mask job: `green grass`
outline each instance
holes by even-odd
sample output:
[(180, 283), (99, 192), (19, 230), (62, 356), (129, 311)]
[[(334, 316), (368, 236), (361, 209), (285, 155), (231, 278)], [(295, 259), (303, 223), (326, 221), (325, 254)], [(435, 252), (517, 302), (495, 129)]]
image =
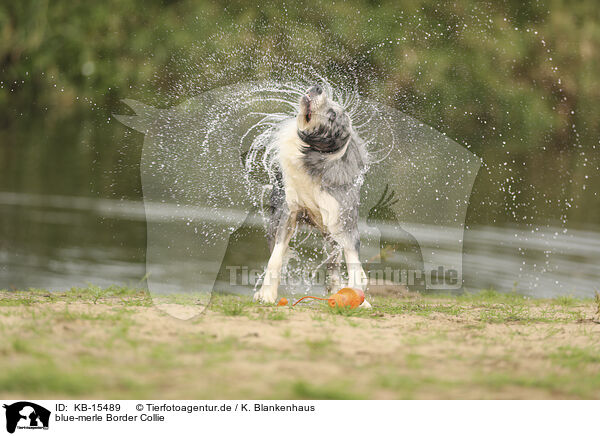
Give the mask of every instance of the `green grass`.
[(106, 391), (111, 392), (126, 390), (132, 392), (139, 390), (139, 385), (131, 378), (113, 373), (110, 378), (92, 376), (85, 367), (81, 368), (74, 368), (61, 362), (60, 366), (53, 362), (46, 361), (43, 365), (36, 363), (25, 364), (18, 367), (6, 368), (0, 372), (0, 392), (31, 395), (45, 395), (50, 394), (57, 397), (72, 396), (88, 396), (90, 392)]
[(201, 334), (189, 336), (183, 340), (177, 350), (182, 353), (192, 353), (197, 352), (206, 353), (225, 354), (230, 353), (235, 349), (240, 348), (241, 344), (235, 337), (226, 337), (222, 339), (219, 339)]
[[(523, 396), (598, 398), (600, 390), (600, 349), (596, 342), (597, 327), (594, 318), (600, 302), (565, 297), (539, 300), (487, 290), (477, 294), (451, 295), (425, 295), (408, 298), (372, 297), (373, 310), (336, 308), (317, 302), (293, 308), (254, 304), (249, 296), (214, 294), (205, 315), (191, 322), (181, 321), (148, 307), (154, 302), (145, 290), (119, 287), (102, 288), (92, 287), (53, 293), (41, 289), (0, 292), (0, 395), (137, 398), (149, 395), (189, 398), (302, 398), (309, 399), (386, 398), (459, 397), (463, 395), (488, 398)], [(199, 305), (196, 296), (174, 295), (165, 300), (174, 304)], [(379, 348), (369, 348), (370, 341), (381, 341), (382, 336), (390, 339)], [(530, 353), (531, 344), (543, 346)]]
[[(600, 362), (600, 348), (591, 348), (593, 347), (584, 348), (569, 346), (564, 346), (558, 348), (555, 352), (551, 353), (550, 356), (554, 363), (567, 368), (584, 369), (591, 365), (599, 366)], [(596, 369), (600, 370), (600, 366)]]
[(578, 301), (575, 297), (568, 295), (564, 295), (566, 296), (560, 296), (553, 299), (553, 303), (560, 306), (569, 307), (575, 306), (578, 302)]
[(281, 321), (289, 319), (289, 317), (287, 313), (283, 311), (277, 310), (273, 310), (275, 311), (270, 311), (267, 316), (267, 319), (273, 321)]
[(123, 322), (127, 320), (134, 312), (124, 307), (118, 307), (112, 308), (108, 311), (104, 312), (94, 312), (90, 311), (84, 312), (79, 311), (74, 313), (70, 311), (68, 303), (63, 310), (55, 313), (55, 318), (60, 321), (81, 321), (79, 320), (92, 321)]
[[(575, 320), (582, 320), (582, 313), (576, 308), (581, 304), (587, 304), (591, 300), (579, 299), (569, 295), (547, 300), (529, 298), (513, 292), (501, 293), (493, 289), (486, 289), (477, 293), (447, 294), (425, 294), (411, 300), (400, 300), (393, 298), (378, 297), (372, 310), (365, 309), (331, 308), (325, 304), (313, 304), (296, 308), (310, 307), (315, 312), (311, 315), (315, 321), (326, 321), (323, 315), (375, 319), (388, 315), (414, 314), (427, 318), (437, 314), (459, 317), (476, 308), (480, 309), (478, 320), (485, 324), (545, 322), (549, 323), (557, 321), (557, 314)], [(90, 286), (86, 288), (73, 288), (65, 292), (51, 292), (41, 289), (32, 289), (24, 291), (0, 291), (0, 307), (31, 306), (58, 301), (129, 306), (153, 306), (153, 298), (148, 292), (142, 289), (115, 286), (104, 288)], [(256, 307), (249, 297), (215, 293), (211, 296), (210, 307), (226, 316), (252, 316), (247, 309)], [(201, 304), (205, 297), (192, 294), (157, 295), (161, 302), (185, 305)], [(284, 310), (259, 313), (259, 317), (274, 321), (283, 321), (287, 319), (286, 307)], [(121, 315), (117, 313), (101, 315), (90, 315), (90, 320), (99, 319), (118, 321)], [(531, 314), (531, 309), (544, 304), (558, 307), (555, 311), (545, 308), (541, 313)], [(600, 297), (597, 297), (596, 304), (600, 316)], [(65, 318), (70, 317), (65, 308)]]
[(213, 294), (210, 305), (211, 309), (222, 313), (227, 316), (240, 316), (245, 314), (247, 309), (252, 306), (252, 302), (249, 298), (245, 298), (236, 296), (219, 294)]
[(222, 308), (223, 313), (228, 316), (238, 316), (243, 314), (244, 312), (244, 306), (242, 303), (236, 302), (232, 302), (231, 304), (223, 305)]
[(306, 340), (306, 344), (309, 350), (313, 353), (321, 353), (331, 348), (335, 345), (333, 341), (330, 337), (326, 337), (322, 339), (312, 340)]
[(498, 323), (521, 322), (539, 321), (541, 318), (533, 318), (530, 316), (528, 307), (521, 305), (499, 304), (492, 307), (485, 308), (481, 313), (480, 320), (486, 323)]
[(299, 381), (294, 382), (292, 386), (292, 394), (294, 398), (307, 400), (312, 399), (335, 400), (362, 399), (362, 397), (350, 390), (351, 382), (341, 383), (330, 383), (323, 385), (318, 385), (302, 380)]
[(442, 380), (431, 376), (402, 374), (395, 372), (385, 372), (387, 373), (377, 375), (376, 384), (380, 387), (388, 391), (395, 392), (397, 397), (401, 399), (413, 399), (416, 392), (429, 386), (436, 386), (444, 391), (446, 391), (455, 386), (455, 383)]
[(108, 303), (112, 305), (118, 301), (122, 305), (145, 306), (151, 305), (152, 301), (147, 290), (127, 287), (115, 286), (104, 288), (91, 285), (85, 288), (74, 287), (66, 291), (56, 292), (51, 292), (42, 289), (12, 290), (0, 290), (0, 306), (8, 307), (29, 306), (47, 303), (52, 303), (57, 301), (69, 303), (74, 302), (84, 302), (96, 304), (101, 303)]
[(569, 396), (581, 398), (590, 398), (597, 394), (600, 387), (600, 373), (590, 374), (583, 377), (575, 373), (563, 374), (554, 372), (526, 375), (507, 373), (499, 373), (481, 374), (473, 380), (482, 387), (490, 390), (490, 397), (494, 392), (516, 387), (534, 390), (542, 390), (551, 392), (560, 397)]

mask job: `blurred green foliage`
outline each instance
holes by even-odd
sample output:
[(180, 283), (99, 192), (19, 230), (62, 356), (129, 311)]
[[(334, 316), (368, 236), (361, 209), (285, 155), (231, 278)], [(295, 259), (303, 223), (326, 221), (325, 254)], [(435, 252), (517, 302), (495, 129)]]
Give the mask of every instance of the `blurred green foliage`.
[[(0, 126), (9, 124), (16, 114), (35, 110), (64, 113), (86, 104), (97, 110), (111, 112), (120, 98), (147, 98), (158, 93), (164, 104), (175, 103), (168, 87), (185, 73), (173, 58), (191, 56), (192, 48), (216, 33), (232, 31), (229, 36), (210, 44), (229, 44), (232, 48), (250, 41), (263, 45), (265, 50), (285, 53), (286, 47), (277, 44), (276, 29), (289, 29), (299, 25), (328, 30), (347, 51), (366, 61), (353, 67), (363, 69), (365, 75), (379, 74), (379, 82), (364, 84), (399, 108), (479, 150), (498, 145), (507, 137), (507, 149), (518, 151), (548, 145), (557, 151), (578, 145), (595, 147), (600, 129), (600, 107), (597, 103), (600, 92), (600, 12), (595, 1), (548, 0), (544, 3), (513, 1), (483, 3), (474, 1), (438, 2), (430, 0), (385, 1), (369, 0), (300, 3), (271, 2), (251, 5), (242, 1), (107, 0), (99, 3), (74, 0), (32, 0), (20, 2), (4, 2), (0, 7)], [(203, 52), (217, 47), (207, 44)]]

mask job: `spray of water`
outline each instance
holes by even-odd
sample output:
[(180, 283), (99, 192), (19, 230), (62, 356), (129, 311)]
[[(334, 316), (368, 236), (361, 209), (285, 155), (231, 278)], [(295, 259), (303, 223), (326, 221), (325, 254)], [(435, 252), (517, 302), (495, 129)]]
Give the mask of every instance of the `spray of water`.
[[(463, 286), (463, 250), (465, 225), (472, 187), (482, 160), (462, 146), (426, 124), (391, 107), (384, 91), (394, 70), (375, 71), (366, 60), (393, 45), (401, 45), (405, 39), (380, 41), (358, 56), (325, 30), (298, 26), (291, 30), (269, 29), (268, 35), (277, 40), (267, 51), (259, 41), (233, 48), (226, 42), (230, 31), (217, 34), (183, 56), (174, 55), (173, 62), (181, 73), (163, 90), (176, 105), (162, 111), (129, 101), (136, 115), (119, 119), (146, 134), (142, 162), (142, 180), (147, 211), (156, 218), (155, 206), (171, 211), (162, 219), (148, 224), (148, 263), (151, 291), (199, 289), (206, 293), (212, 292), (221, 260), (226, 252), (229, 236), (243, 225), (264, 227), (267, 220), (268, 200), (277, 172), (275, 133), (280, 123), (296, 115), (298, 98), (311, 85), (318, 83), (349, 112), (354, 127), (367, 144), (370, 165), (364, 176), (360, 215), (365, 260), (393, 265), (406, 264), (406, 252), (416, 252), (411, 267), (425, 272), (425, 288), (453, 289)], [(482, 216), (492, 216), (491, 225), (498, 220), (518, 223), (518, 230), (509, 230), (496, 243), (507, 263), (486, 276), (486, 268), (476, 262), (478, 254), (465, 258), (490, 281), (504, 284), (507, 280), (533, 292), (540, 286), (564, 288), (556, 278), (557, 268), (550, 259), (566, 230), (567, 198), (540, 211), (540, 199), (529, 195), (537, 189), (534, 185), (521, 187), (514, 168), (518, 163), (507, 150), (505, 159), (484, 164), (491, 193), (479, 194), (474, 208)], [(286, 268), (298, 275), (312, 276), (330, 254), (315, 233), (302, 228), (294, 240)], [(455, 285), (428, 279), (427, 272), (440, 270), (457, 272)], [(480, 15), (474, 22), (474, 27), (487, 25)], [(165, 266), (164, 259), (172, 259), (179, 267)], [(527, 252), (541, 250), (542, 260)], [(523, 258), (515, 271), (514, 256)], [(473, 280), (474, 286), (485, 286), (488, 282)], [(308, 291), (303, 282), (295, 291)], [(411, 247), (398, 255), (400, 245)], [(519, 140), (497, 133), (504, 140)], [(392, 256), (381, 255), (390, 248)], [(558, 230), (554, 220), (560, 215)], [(285, 52), (276, 49), (285, 45)]]

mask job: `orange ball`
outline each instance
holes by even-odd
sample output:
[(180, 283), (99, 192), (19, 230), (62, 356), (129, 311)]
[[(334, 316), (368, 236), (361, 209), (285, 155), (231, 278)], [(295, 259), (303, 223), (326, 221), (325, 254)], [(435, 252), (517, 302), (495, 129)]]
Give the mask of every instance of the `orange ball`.
[(277, 305), (280, 306), (286, 306), (288, 304), (288, 300), (284, 297), (282, 297), (279, 301)]
[(354, 309), (360, 306), (363, 302), (365, 298), (364, 293), (362, 290), (350, 288), (343, 288), (327, 300), (330, 307), (349, 307)]

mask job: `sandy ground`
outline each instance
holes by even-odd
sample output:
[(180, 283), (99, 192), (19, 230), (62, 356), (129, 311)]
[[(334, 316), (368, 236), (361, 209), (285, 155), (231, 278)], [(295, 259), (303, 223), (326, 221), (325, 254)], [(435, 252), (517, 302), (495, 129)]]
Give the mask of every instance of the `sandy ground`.
[(600, 398), (600, 326), (597, 322), (597, 302), (569, 299), (540, 301), (489, 294), (479, 297), (452, 298), (443, 297), (374, 298), (372, 310), (343, 311), (330, 309), (321, 303), (294, 308), (255, 305), (246, 299), (221, 295), (201, 316), (185, 322), (158, 310), (146, 295), (136, 291), (81, 290), (64, 294), (0, 292), (0, 398), (161, 398), (184, 399), (256, 398), (267, 399), (315, 398), (520, 399)]

